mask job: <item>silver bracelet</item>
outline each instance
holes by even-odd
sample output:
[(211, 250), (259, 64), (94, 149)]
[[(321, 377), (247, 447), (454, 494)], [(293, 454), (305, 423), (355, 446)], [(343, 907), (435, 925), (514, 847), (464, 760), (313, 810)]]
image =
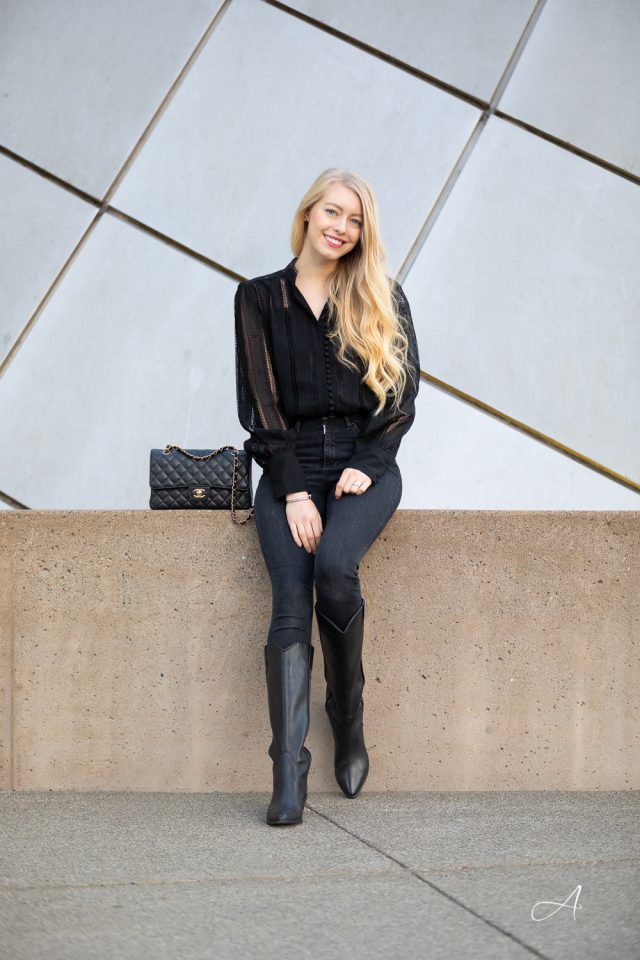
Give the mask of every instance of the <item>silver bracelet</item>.
[(288, 503), (307, 500), (312, 499), (312, 495), (308, 494), (307, 496), (290, 499), (285, 498), (285, 502)]

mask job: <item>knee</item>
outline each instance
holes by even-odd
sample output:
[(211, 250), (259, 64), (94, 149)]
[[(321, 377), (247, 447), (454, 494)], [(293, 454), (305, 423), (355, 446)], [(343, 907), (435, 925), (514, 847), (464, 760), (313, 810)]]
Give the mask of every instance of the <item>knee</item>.
[(313, 596), (311, 584), (286, 575), (272, 579), (272, 600), (273, 614), (278, 617), (291, 617), (306, 620), (311, 617)]
[(315, 559), (315, 577), (317, 594), (328, 597), (341, 597), (348, 591), (351, 585), (358, 586), (358, 570), (359, 564), (344, 551), (337, 553), (322, 550), (322, 540)]

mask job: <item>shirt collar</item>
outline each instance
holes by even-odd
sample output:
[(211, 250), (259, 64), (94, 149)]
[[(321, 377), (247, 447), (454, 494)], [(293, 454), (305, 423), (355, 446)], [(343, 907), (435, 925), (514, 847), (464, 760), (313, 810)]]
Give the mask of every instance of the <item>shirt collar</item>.
[(294, 257), (287, 265), (284, 269), (284, 273), (294, 286), (297, 274), (297, 269), (295, 265), (298, 257)]
[[(297, 269), (295, 265), (298, 257), (294, 257), (286, 266), (282, 272), (286, 278), (290, 281), (294, 297), (310, 311), (309, 306), (304, 296), (296, 284)], [(325, 323), (327, 322), (326, 317), (327, 303), (325, 305), (319, 319)]]

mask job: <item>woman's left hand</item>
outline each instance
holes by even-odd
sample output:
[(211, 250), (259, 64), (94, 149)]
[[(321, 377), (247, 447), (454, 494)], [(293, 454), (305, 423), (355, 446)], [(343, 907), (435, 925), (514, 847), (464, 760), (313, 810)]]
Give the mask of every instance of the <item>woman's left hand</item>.
[(342, 493), (361, 494), (365, 492), (372, 484), (372, 480), (364, 473), (354, 468), (345, 468), (336, 486), (336, 498), (340, 498)]

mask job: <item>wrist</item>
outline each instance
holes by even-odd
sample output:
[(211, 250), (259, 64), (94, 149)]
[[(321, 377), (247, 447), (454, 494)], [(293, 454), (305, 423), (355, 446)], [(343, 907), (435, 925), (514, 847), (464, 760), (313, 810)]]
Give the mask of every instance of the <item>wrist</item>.
[(302, 491), (294, 493), (290, 493), (285, 496), (285, 503), (293, 502), (299, 500), (304, 500), (311, 499), (311, 494), (307, 491)]

